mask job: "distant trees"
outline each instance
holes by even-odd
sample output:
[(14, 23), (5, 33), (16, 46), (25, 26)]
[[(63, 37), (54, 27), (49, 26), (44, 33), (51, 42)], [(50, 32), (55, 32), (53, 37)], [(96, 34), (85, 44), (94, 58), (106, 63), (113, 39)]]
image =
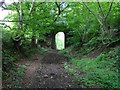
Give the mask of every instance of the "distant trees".
[[(72, 44), (77, 43), (76, 45), (80, 46), (84, 46), (85, 43), (91, 43), (93, 39), (93, 44), (98, 43), (102, 44), (109, 43), (112, 41), (113, 41), (113, 32), (117, 32), (115, 25), (117, 25), (118, 19), (117, 14), (118, 14), (117, 10), (119, 9), (118, 7), (118, 3), (112, 2), (88, 2), (90, 3), (84, 2), (77, 2), (73, 3), (67, 2), (50, 2), (52, 3), (44, 2), (39, 2), (41, 3), (35, 2), (34, 0), (31, 2), (25, 2), (19, 1), (21, 2), (15, 2), (8, 6), (5, 6), (4, 9), (6, 9), (14, 11), (15, 13), (3, 21), (4, 22), (13, 22), (13, 26), (10, 31), (15, 33), (21, 31), (19, 30), (23, 31), (19, 34), (21, 34), (25, 37), (23, 38), (29, 37), (30, 41), (31, 39), (31, 43), (34, 47), (36, 39), (44, 40), (45, 39), (46, 39), (45, 33), (49, 33), (51, 41), (51, 48), (55, 48), (55, 35), (57, 30), (65, 32), (70, 32), (68, 33), (74, 37), (69, 37), (67, 38), (67, 42)], [(57, 25), (65, 25), (64, 30), (62, 30), (63, 28), (61, 27), (57, 27)], [(69, 29), (69, 30), (66, 29), (70, 28)]]

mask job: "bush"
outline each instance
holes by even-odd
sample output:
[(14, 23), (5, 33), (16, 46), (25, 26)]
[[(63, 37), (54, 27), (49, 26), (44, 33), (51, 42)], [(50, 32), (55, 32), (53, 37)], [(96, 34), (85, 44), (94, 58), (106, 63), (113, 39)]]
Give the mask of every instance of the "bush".
[[(119, 74), (117, 64), (117, 60), (116, 56), (117, 58), (119, 54), (119, 52), (116, 53), (116, 47), (115, 49), (111, 49), (108, 53), (104, 54), (102, 54), (96, 58), (93, 59), (85, 58), (78, 60), (74, 59), (70, 60), (70, 63), (74, 64), (78, 69), (78, 70), (82, 70), (82, 71), (87, 74), (82, 78), (80, 78), (81, 80), (79, 81), (85, 82), (83, 83), (87, 86), (96, 85), (98, 85), (105, 88), (120, 88), (120, 86), (118, 84), (118, 78)], [(76, 71), (75, 69), (72, 71)], [(80, 75), (79, 77), (81, 77)]]
[(3, 68), (2, 67), (3, 71), (9, 71), (9, 67), (10, 69), (12, 67), (12, 63), (16, 60), (16, 56), (11, 53), (11, 52), (7, 50), (3, 50), (2, 54), (3, 56), (2, 60)]

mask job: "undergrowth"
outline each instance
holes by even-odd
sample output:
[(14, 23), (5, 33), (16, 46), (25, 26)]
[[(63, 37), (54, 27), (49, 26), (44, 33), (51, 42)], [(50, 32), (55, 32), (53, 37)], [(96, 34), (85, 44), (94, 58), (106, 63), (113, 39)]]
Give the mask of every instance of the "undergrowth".
[[(33, 59), (29, 59), (30, 58), (31, 58), (36, 54), (43, 54), (48, 50), (40, 47), (33, 47), (29, 44), (31, 43), (29, 42), (24, 41), (22, 44), (22, 46), (21, 50), (16, 50), (11, 39), (11, 34), (4, 31), (3, 34), (3, 39), (2, 37), (3, 42), (2, 51), (2, 80), (4, 81), (10, 79), (11, 83), (11, 87), (15, 87), (15, 88), (19, 87), (20, 82), (19, 81), (22, 76), (24, 76), (25, 69), (27, 65), (20, 65), (19, 67), (15, 64), (16, 62), (21, 60), (21, 58), (27, 58), (30, 60), (34, 60)], [(4, 36), (9, 36), (7, 37)]]
[[(98, 85), (99, 87), (106, 88), (120, 88), (119, 81), (119, 74), (118, 65), (119, 67), (118, 63), (120, 58), (120, 49), (118, 46), (117, 48), (113, 48), (107, 52), (104, 52), (104, 53), (100, 55), (96, 58), (91, 59), (87, 58), (78, 59), (74, 58), (70, 60), (66, 65), (65, 63), (65, 70), (69, 72), (70, 74), (74, 76), (76, 80), (82, 83), (85, 83), (83, 84), (87, 87), (90, 87), (94, 85)], [(78, 71), (81, 71), (81, 69), (83, 73), (85, 73), (84, 77), (80, 76), (83, 74), (80, 74), (79, 76)], [(73, 64), (74, 66), (74, 67), (72, 66)]]

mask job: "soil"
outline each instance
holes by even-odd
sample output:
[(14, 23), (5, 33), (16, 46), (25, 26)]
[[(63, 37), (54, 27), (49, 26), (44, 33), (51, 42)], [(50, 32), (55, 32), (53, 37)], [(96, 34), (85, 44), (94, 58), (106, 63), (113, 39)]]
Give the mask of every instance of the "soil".
[(73, 81), (73, 79), (64, 69), (63, 63), (66, 61), (66, 57), (65, 57), (58, 52), (59, 51), (53, 50), (51, 50), (49, 51), (42, 56), (40, 54), (40, 56), (38, 55), (35, 61), (26, 69), (25, 74), (25, 75), (21, 81), (21, 88), (80, 88), (80, 85), (79, 85)]

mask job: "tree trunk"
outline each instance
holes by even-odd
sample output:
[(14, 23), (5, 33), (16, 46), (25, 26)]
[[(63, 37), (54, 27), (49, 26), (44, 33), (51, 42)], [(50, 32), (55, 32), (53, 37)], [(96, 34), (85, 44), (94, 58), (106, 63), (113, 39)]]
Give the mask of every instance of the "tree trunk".
[(38, 46), (36, 44), (36, 37), (34, 36), (32, 36), (31, 45), (34, 47)]
[(51, 47), (52, 49), (56, 49), (55, 37), (55, 33), (53, 31), (51, 34)]

